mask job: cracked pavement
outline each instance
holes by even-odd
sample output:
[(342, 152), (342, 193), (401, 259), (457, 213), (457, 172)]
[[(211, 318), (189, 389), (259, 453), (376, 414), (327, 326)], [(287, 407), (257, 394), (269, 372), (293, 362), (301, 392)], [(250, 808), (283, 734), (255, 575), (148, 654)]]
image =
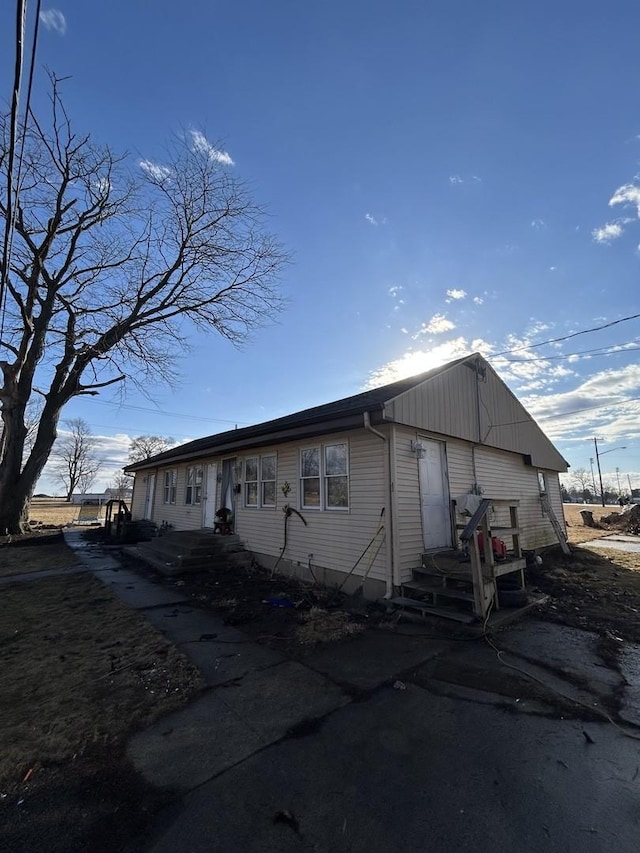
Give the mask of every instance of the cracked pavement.
[(172, 592), (87, 553), (87, 566), (124, 600), (146, 617), (201, 668), (207, 688), (194, 702), (132, 738), (128, 753), (135, 766), (154, 784), (181, 792), (181, 807), (162, 816), (148, 838), (139, 840), (129, 853), (212, 853), (216, 851), (475, 851), (636, 851), (640, 829), (640, 647), (534, 618), (492, 636), (493, 647), (482, 639), (460, 642), (423, 636), (424, 629), (403, 625), (402, 634), (371, 630), (353, 640), (319, 649), (299, 663), (254, 642), (215, 615)]

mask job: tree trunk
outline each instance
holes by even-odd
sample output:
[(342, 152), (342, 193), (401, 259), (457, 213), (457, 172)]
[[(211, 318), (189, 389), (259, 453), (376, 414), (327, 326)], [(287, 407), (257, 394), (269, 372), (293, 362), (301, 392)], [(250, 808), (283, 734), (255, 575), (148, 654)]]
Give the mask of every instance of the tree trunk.
[(27, 532), (29, 528), (29, 509), (31, 494), (21, 494), (18, 489), (7, 492), (3, 492), (3, 498), (0, 504), (0, 535), (18, 535)]
[(26, 532), (28, 528), (30, 502), (37, 482), (47, 461), (56, 438), (60, 407), (57, 401), (48, 400), (41, 417), (35, 442), (26, 464), (22, 468), (22, 459), (27, 431), (24, 425), (24, 420), (15, 410), (7, 409), (3, 410), (4, 429), (5, 433), (4, 456), (0, 470), (0, 535), (19, 534)]

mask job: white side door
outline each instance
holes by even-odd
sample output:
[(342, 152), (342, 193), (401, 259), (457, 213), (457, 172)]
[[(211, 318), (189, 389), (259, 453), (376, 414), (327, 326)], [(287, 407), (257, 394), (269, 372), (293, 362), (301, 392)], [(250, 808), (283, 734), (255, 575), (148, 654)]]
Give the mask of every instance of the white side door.
[(151, 520), (152, 516), (155, 487), (156, 473), (147, 474), (146, 492), (144, 510), (144, 519)]
[(419, 461), (419, 479), (424, 546), (426, 550), (451, 547), (451, 529), (448, 488), (445, 475), (444, 446), (441, 442), (421, 438), (420, 441), (425, 449), (425, 454)]
[(204, 486), (203, 493), (203, 516), (202, 525), (206, 528), (213, 528), (215, 523), (215, 504), (217, 476), (217, 463), (210, 463), (205, 466)]

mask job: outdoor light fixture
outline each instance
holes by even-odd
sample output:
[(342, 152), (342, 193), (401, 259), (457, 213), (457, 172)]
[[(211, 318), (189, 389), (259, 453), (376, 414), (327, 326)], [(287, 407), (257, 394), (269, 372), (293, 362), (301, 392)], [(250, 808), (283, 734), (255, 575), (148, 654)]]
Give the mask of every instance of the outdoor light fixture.
[(419, 441), (411, 440), (411, 452), (415, 454), (417, 459), (421, 459), (424, 458), (425, 452), (425, 447), (423, 443)]

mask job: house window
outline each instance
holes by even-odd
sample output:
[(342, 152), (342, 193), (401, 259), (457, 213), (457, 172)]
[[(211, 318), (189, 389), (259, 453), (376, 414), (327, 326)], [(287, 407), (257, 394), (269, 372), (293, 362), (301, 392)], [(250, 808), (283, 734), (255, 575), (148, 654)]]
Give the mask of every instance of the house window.
[(302, 449), (301, 454), (301, 502), (303, 508), (321, 508), (320, 485), (320, 447)]
[(171, 469), (164, 472), (163, 504), (176, 504), (177, 475), (177, 469)]
[(333, 510), (348, 509), (349, 476), (348, 471), (348, 448), (346, 443), (336, 443), (301, 450), (300, 465), (300, 488), (302, 509), (326, 509)]
[(197, 505), (201, 504), (202, 494), (203, 470), (203, 466), (188, 466), (187, 471), (186, 484), (185, 503), (189, 505)]
[(327, 508), (336, 509), (348, 509), (348, 481), (347, 458), (347, 443), (325, 445), (324, 451), (325, 499)]
[(538, 470), (537, 475), (538, 479), (539, 491), (541, 495), (546, 494), (547, 490), (546, 476), (544, 472)]
[(244, 462), (244, 473), (245, 505), (249, 507), (258, 507), (258, 457), (247, 457)]
[(261, 456), (260, 465), (260, 499), (262, 507), (274, 507), (276, 504), (276, 454)]
[(276, 453), (262, 456), (247, 457), (244, 461), (244, 502), (246, 507), (276, 507)]

